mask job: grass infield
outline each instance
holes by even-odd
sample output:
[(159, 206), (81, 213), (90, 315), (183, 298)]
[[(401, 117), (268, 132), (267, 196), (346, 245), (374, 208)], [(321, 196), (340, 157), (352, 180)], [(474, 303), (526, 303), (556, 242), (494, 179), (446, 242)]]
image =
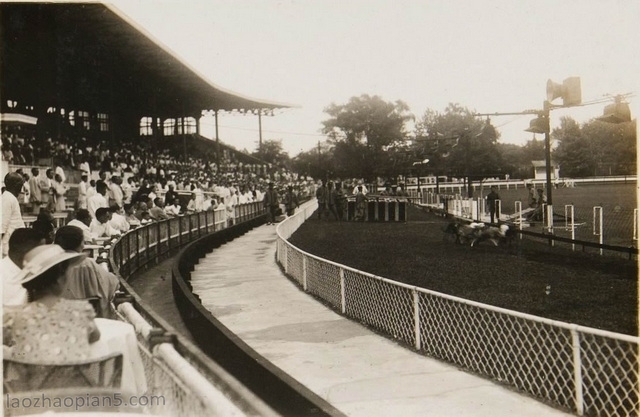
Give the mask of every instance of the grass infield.
[(448, 220), (411, 206), (408, 223), (372, 223), (338, 222), (334, 220), (318, 220), (315, 215), (306, 221), (290, 239), (292, 244), (307, 252), (366, 272), (412, 285), (488, 304), (548, 318), (631, 335), (638, 335), (638, 269), (636, 261), (577, 252), (528, 239), (518, 240), (515, 245), (494, 247), (491, 242), (483, 242), (473, 247), (456, 244), (444, 238), (443, 228)]

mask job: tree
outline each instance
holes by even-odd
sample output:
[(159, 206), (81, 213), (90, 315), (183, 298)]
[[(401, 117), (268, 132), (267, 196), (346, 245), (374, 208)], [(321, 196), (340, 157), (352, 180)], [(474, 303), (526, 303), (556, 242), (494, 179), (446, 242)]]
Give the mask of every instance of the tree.
[(565, 116), (561, 118), (560, 127), (554, 128), (551, 133), (551, 137), (560, 143), (553, 153), (553, 158), (555, 162), (560, 164), (562, 176), (577, 177), (581, 177), (594, 175), (596, 164), (596, 157), (593, 155), (590, 142), (583, 137), (579, 124), (575, 120), (570, 117)]
[(447, 175), (466, 178), (470, 181), (501, 175), (506, 171), (497, 144), (498, 134), (488, 119), (484, 121), (476, 118), (471, 111), (457, 104), (450, 103), (442, 114), (429, 108), (417, 124), (416, 151), (416, 157), (430, 159), (429, 164), (437, 175)]
[(282, 140), (264, 140), (261, 149), (259, 149), (252, 155), (268, 163), (270, 163), (276, 166), (282, 166), (287, 164), (289, 160), (289, 157), (287, 153), (283, 151)]
[(335, 169), (345, 175), (357, 177), (363, 177), (369, 180), (389, 170), (390, 163), (386, 153), (390, 149), (406, 140), (405, 123), (411, 119), (408, 106), (403, 101), (387, 102), (378, 96), (370, 96), (365, 94), (358, 97), (352, 97), (347, 104), (340, 105), (332, 104), (323, 110), (331, 117), (323, 122), (323, 132), (328, 135), (330, 142), (334, 145)]

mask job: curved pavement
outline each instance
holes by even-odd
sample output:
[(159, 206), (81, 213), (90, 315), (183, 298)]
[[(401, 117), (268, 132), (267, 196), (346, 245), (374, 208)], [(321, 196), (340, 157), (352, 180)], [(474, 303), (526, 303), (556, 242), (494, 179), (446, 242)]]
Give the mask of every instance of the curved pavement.
[(199, 262), (191, 276), (193, 290), (201, 299), (204, 306), (227, 327), (268, 360), (349, 416), (415, 416), (428, 417), (475, 416), (498, 417), (507, 416), (530, 417), (563, 416), (570, 415), (483, 378), (459, 370), (455, 367), (421, 355), (399, 345), (336, 313), (305, 293), (285, 277), (275, 262), (276, 238), (275, 226), (264, 225), (216, 249)]

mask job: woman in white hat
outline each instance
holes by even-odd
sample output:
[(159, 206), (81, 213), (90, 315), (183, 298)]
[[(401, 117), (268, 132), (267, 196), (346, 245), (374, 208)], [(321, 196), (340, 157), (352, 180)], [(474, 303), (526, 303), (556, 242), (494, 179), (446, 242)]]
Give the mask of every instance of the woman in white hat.
[(4, 308), (3, 327), (3, 344), (9, 347), (4, 349), (5, 355), (36, 363), (54, 364), (85, 359), (89, 357), (90, 344), (98, 340), (100, 335), (94, 321), (95, 311), (87, 300), (68, 300), (60, 297), (58, 281), (64, 275), (69, 263), (86, 255), (74, 252), (67, 252), (57, 245), (41, 245), (28, 252), (24, 258), (20, 281), (28, 293), (29, 303), (18, 306), (8, 306)]

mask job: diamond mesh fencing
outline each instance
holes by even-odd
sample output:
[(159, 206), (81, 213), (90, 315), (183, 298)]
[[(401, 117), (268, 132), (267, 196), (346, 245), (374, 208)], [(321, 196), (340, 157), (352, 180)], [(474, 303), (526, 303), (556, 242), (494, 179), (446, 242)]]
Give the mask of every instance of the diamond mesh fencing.
[(278, 262), (286, 261), (286, 272), (294, 280), (306, 283), (306, 290), (328, 302), (337, 310), (429, 356), (437, 358), (512, 387), (540, 399), (581, 415), (598, 416), (639, 416), (640, 404), (639, 400), (640, 338), (554, 321), (478, 303), (395, 282), (325, 260), (306, 253), (293, 246), (286, 240), (314, 210), (303, 210), (279, 225), (277, 238)]
[(312, 294), (316, 295), (328, 302), (337, 309), (341, 309), (342, 304), (341, 299), (341, 288), (340, 267), (330, 263), (307, 256), (305, 256), (306, 270), (306, 275), (307, 291)]

